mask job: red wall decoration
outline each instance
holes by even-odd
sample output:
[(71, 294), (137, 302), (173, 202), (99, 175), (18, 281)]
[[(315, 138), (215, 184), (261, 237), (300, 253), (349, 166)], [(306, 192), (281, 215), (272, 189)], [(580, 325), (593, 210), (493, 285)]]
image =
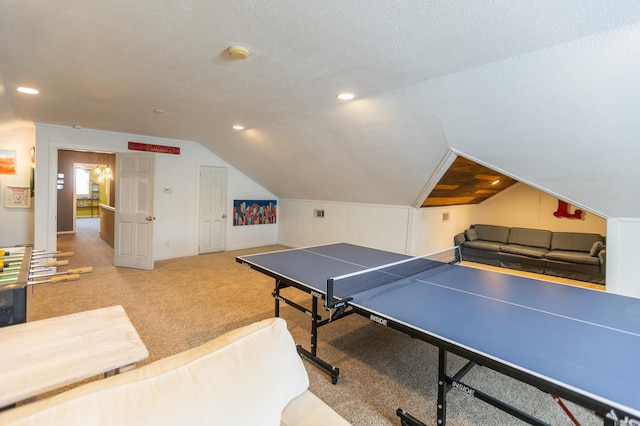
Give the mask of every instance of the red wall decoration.
[(579, 209), (576, 209), (573, 214), (569, 212), (569, 207), (568, 203), (558, 199), (558, 207), (557, 211), (553, 213), (553, 215), (560, 218), (564, 217), (574, 219), (581, 219), (582, 217), (583, 211)]
[(128, 144), (128, 149), (131, 150), (151, 152), (169, 154), (180, 155), (180, 147), (166, 146), (162, 145), (150, 144), (130, 141)]

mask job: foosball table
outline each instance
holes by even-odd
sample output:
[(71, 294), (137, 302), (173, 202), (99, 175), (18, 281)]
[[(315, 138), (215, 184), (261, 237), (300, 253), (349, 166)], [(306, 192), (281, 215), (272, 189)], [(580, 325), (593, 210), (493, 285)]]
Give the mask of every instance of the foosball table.
[(0, 327), (27, 322), (30, 316), (30, 308), (33, 291), (33, 285), (44, 283), (59, 282), (76, 280), (80, 279), (80, 274), (93, 271), (91, 267), (85, 267), (58, 271), (58, 267), (69, 265), (68, 257), (72, 256), (73, 252), (47, 252), (34, 250), (29, 246), (17, 246), (15, 247), (0, 248)]

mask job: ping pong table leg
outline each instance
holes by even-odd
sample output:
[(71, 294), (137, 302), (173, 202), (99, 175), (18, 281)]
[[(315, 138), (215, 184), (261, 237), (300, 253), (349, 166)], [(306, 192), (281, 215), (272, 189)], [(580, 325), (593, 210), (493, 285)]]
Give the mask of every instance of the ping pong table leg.
[[(447, 355), (447, 351), (439, 347), (438, 376), (438, 386), (437, 409), (437, 426), (444, 426), (446, 423), (446, 395), (448, 390), (448, 386), (446, 373)], [(396, 414), (400, 418), (402, 426), (424, 426), (425, 424), (398, 407)]]
[(438, 377), (438, 386), (437, 409), (437, 424), (440, 426), (444, 426), (446, 423), (446, 403), (447, 385), (446, 376), (447, 354), (446, 350), (439, 348)]
[(279, 317), (280, 308), (279, 310), (280, 295), (280, 281), (276, 279), (276, 285), (274, 290), (273, 295), (275, 302), (275, 312), (274, 317)]
[(318, 312), (319, 306), (319, 300), (322, 299), (322, 295), (314, 291), (310, 292), (312, 299), (312, 309), (310, 312), (308, 309), (281, 295), (280, 291), (284, 288), (291, 286), (285, 282), (276, 279), (276, 284), (272, 294), (275, 300), (275, 317), (279, 317), (280, 311), (280, 303), (281, 301), (294, 308), (310, 316), (312, 321), (311, 326), (310, 350), (308, 351), (300, 345), (296, 345), (298, 353), (314, 364), (319, 368), (331, 375), (332, 380), (332, 384), (336, 384), (339, 374), (339, 368), (333, 366), (317, 357), (318, 328), (323, 325), (328, 324), (330, 320), (322, 320)]
[(400, 408), (398, 408), (396, 412), (396, 415), (400, 418), (401, 424), (401, 426), (425, 426), (425, 424), (420, 421), (412, 416), (408, 413)]
[(320, 368), (324, 370), (331, 375), (332, 383), (336, 385), (339, 374), (339, 368), (333, 366), (321, 359), (317, 357), (317, 346), (319, 321), (318, 308), (318, 296), (312, 293), (312, 309), (311, 316), (312, 320), (311, 327), (311, 332), (310, 351), (306, 350), (299, 345), (297, 345), (298, 353), (306, 358)]
[(314, 294), (312, 297), (312, 313), (311, 332), (311, 336), (310, 347), (312, 356), (316, 358), (317, 352), (318, 326), (317, 323), (318, 299)]

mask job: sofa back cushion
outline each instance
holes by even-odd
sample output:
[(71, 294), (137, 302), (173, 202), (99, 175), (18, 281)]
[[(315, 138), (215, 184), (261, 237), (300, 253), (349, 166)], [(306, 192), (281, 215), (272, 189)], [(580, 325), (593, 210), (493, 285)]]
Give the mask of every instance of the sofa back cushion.
[(551, 245), (552, 232), (547, 230), (542, 230), (526, 228), (520, 228), (514, 227), (510, 229), (508, 240), (508, 244), (515, 244), (525, 246), (544, 248), (549, 249)]
[(586, 233), (564, 232), (553, 232), (551, 244), (551, 250), (577, 251), (589, 253), (595, 241), (602, 241), (602, 236), (598, 234)]
[(467, 241), (476, 241), (478, 238), (477, 232), (476, 232), (475, 228), (470, 228), (464, 231), (464, 235)]
[(480, 224), (473, 225), (479, 240), (492, 241), (503, 243), (507, 243), (509, 235), (509, 229), (508, 227), (492, 225)]
[(55, 396), (0, 413), (0, 425), (80, 425), (84, 426), (101, 425), (232, 425), (236, 424), (280, 426), (281, 413), (292, 399), (303, 393), (308, 387), (308, 376), (283, 319), (272, 318), (233, 331), (194, 349), (163, 359), (128, 372), (92, 382)]

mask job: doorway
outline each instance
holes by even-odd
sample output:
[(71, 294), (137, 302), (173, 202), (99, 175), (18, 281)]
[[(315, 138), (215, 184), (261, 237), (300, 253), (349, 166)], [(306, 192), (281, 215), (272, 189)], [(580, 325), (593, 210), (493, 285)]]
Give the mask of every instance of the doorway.
[(77, 219), (99, 218), (100, 214), (100, 205), (108, 204), (110, 188), (110, 182), (114, 177), (108, 164), (100, 164), (74, 163), (74, 207), (73, 211), (74, 217), (74, 230), (77, 230)]
[(108, 176), (107, 170), (114, 164), (115, 156), (110, 153), (76, 151), (59, 149), (58, 154), (57, 210), (57, 234), (73, 233), (77, 232), (76, 222), (77, 218), (99, 218), (99, 204), (103, 204), (113, 206), (115, 187), (114, 180)]

